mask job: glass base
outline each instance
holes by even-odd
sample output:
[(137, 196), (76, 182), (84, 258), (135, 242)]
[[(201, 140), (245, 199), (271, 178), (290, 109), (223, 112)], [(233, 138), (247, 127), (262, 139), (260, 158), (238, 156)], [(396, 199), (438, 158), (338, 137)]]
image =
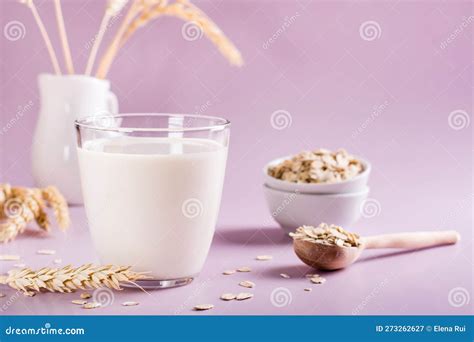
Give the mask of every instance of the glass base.
[[(152, 279), (140, 280), (134, 282), (144, 289), (155, 289), (168, 288), (182, 286), (189, 284), (193, 281), (194, 277), (187, 277), (183, 278), (176, 279), (160, 280)], [(122, 287), (132, 288), (137, 287), (132, 284), (128, 284), (124, 283)]]

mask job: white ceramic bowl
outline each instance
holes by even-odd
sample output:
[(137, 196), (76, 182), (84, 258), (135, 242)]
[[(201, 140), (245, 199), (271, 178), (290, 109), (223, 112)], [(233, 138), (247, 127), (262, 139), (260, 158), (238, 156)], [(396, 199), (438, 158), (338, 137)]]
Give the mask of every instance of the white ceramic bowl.
[(363, 171), (355, 177), (349, 180), (336, 183), (331, 183), (327, 184), (323, 183), (295, 183), (282, 180), (269, 176), (267, 172), (268, 168), (277, 164), (287, 159), (291, 159), (291, 155), (273, 160), (265, 166), (263, 170), (264, 176), (264, 183), (272, 188), (284, 191), (289, 191), (291, 192), (298, 191), (302, 193), (323, 194), (334, 194), (356, 192), (361, 192), (366, 188), (371, 169), (370, 163), (362, 158), (356, 157), (363, 164)]
[(264, 184), (264, 192), (270, 212), (273, 217), (287, 233), (295, 230), (296, 228), (303, 225), (310, 225), (317, 226), (322, 222), (339, 225), (351, 231), (351, 225), (358, 220), (361, 214), (361, 207), (369, 192), (369, 188), (365, 187), (362, 191), (352, 193), (332, 194), (311, 194), (296, 192), (290, 192), (274, 189)]

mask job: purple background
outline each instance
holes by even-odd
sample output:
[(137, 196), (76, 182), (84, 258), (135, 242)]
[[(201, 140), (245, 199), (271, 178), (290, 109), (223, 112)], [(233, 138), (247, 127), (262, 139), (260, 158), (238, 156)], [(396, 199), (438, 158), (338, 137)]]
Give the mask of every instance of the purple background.
[[(112, 305), (88, 312), (68, 302), (77, 295), (42, 295), (27, 299), (7, 289), (0, 303), (7, 314), (174, 314), (192, 314), (192, 305), (209, 302), (217, 306), (205, 314), (461, 314), (472, 313), (471, 305), (453, 306), (448, 299), (457, 293), (469, 300), (472, 295), (472, 184), (473, 34), (472, 2), (450, 1), (335, 2), (305, 1), (216, 1), (197, 2), (220, 26), (242, 51), (246, 64), (242, 69), (231, 68), (207, 40), (186, 41), (181, 34), (182, 22), (173, 18), (161, 19), (141, 30), (121, 51), (109, 75), (114, 93), (118, 95), (122, 112), (193, 112), (226, 116), (232, 121), (232, 140), (219, 222), (213, 245), (202, 275), (190, 286), (145, 294), (129, 290), (116, 294)], [(298, 261), (266, 207), (261, 188), (261, 169), (266, 162), (277, 157), (316, 147), (338, 148), (342, 147), (371, 161), (373, 166), (370, 197), (380, 204), (376, 217), (363, 218), (350, 229), (365, 235), (401, 231), (455, 229), (463, 234), (459, 245), (401, 254), (384, 251), (367, 253), (365, 259), (347, 270), (325, 274), (327, 283), (319, 286), (309, 284), (302, 274), (311, 271)], [(32, 17), (27, 9), (13, 1), (1, 1), (1, 30), (10, 22), (17, 19), (25, 26), (24, 38), (13, 41), (0, 36), (0, 181), (31, 186), (30, 157), (33, 131), (39, 106), (36, 78), (39, 73), (52, 71), (48, 55)], [(2, 254), (21, 254), (23, 262), (34, 267), (49, 265), (59, 256), (66, 263), (79, 264), (95, 260), (83, 208), (72, 208), (73, 228), (65, 235), (60, 233), (44, 236), (31, 232), (1, 247)], [(63, 7), (76, 69), (83, 70), (88, 53), (87, 43), (96, 33), (104, 9), (101, 1), (66, 1)], [(255, 299), (243, 302), (222, 302), (217, 297), (222, 293), (246, 290), (237, 286), (238, 281), (246, 279), (256, 282)], [(36, 1), (62, 63), (51, 2)], [(375, 40), (364, 40), (358, 29), (367, 21), (378, 22), (380, 35)], [(270, 117), (277, 110), (286, 110), (291, 117), (291, 126), (275, 130)], [(255, 272), (228, 276), (219, 274), (225, 269), (251, 265)], [(277, 288), (292, 299), (281, 306), (272, 304), (272, 292)], [(35, 256), (39, 248), (57, 249), (57, 256)], [(273, 261), (259, 262), (252, 259), (258, 254), (273, 254)], [(448, 121), (453, 111), (462, 111), (463, 122)], [(119, 304), (126, 300), (140, 301), (140, 306), (124, 308)], [(1, 271), (7, 271), (13, 263), (0, 262)], [(25, 114), (16, 120), (17, 111), (26, 106)], [(279, 278), (281, 272), (292, 275), (292, 279)], [(285, 22), (289, 22), (282, 34), (277, 33)], [(304, 287), (313, 287), (313, 292), (303, 292)]]

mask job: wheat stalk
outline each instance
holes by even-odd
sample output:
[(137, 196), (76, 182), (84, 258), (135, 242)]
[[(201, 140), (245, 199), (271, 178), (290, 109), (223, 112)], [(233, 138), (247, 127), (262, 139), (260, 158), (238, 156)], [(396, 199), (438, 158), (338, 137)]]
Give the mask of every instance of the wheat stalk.
[(243, 62), (242, 56), (238, 50), (219, 28), (206, 14), (193, 4), (186, 0), (178, 0), (172, 4), (164, 6), (155, 6), (149, 11), (145, 11), (130, 24), (123, 38), (123, 43), (128, 40), (130, 36), (134, 34), (136, 30), (158, 17), (163, 16), (171, 16), (179, 18), (185, 21), (195, 23), (199, 28), (216, 46), (224, 57), (226, 57), (232, 65), (241, 66)]
[[(46, 231), (50, 231), (50, 222), (47, 214), (45, 210), (46, 206), (52, 208), (60, 229), (64, 230), (69, 226), (70, 222), (68, 207), (66, 201), (57, 188), (50, 186), (43, 189), (19, 187), (12, 187), (8, 184), (0, 184), (0, 242), (7, 242), (13, 240), (16, 236), (24, 231), (28, 223), (34, 220), (40, 228)], [(10, 213), (12, 202), (14, 206), (19, 206), (14, 213)]]
[(118, 15), (121, 11), (127, 4), (128, 0), (108, 0), (107, 6), (103, 17), (95, 40), (90, 53), (87, 64), (85, 72), (86, 75), (91, 75), (94, 62), (101, 43), (110, 21), (114, 16)]
[(65, 26), (60, 0), (54, 0), (55, 11), (57, 24), (63, 51), (63, 53), (67, 69), (69, 74), (75, 74), (70, 50), (66, 31)]
[(122, 26), (102, 60), (96, 76), (100, 78), (105, 78), (118, 51), (125, 43), (137, 30), (156, 18), (163, 16), (171, 16), (179, 18), (185, 21), (195, 23), (202, 31), (217, 47), (224, 57), (226, 57), (231, 64), (239, 66), (243, 65), (243, 60), (239, 51), (212, 20), (203, 12), (197, 7), (186, 0), (179, 0), (169, 5), (167, 0), (141, 0), (133, 3), (137, 6), (133, 12), (129, 11), (130, 15), (123, 21)]
[(19, 0), (21, 3), (26, 5), (31, 11), (38, 26), (44, 41), (50, 57), (54, 70), (56, 74), (61, 75), (61, 73), (58, 61), (49, 36), (33, 1), (34, 0)]
[(132, 284), (139, 287), (135, 282), (139, 280), (149, 279), (145, 272), (135, 272), (130, 270), (130, 266), (120, 266), (108, 265), (100, 266), (89, 264), (75, 268), (69, 265), (59, 269), (55, 268), (42, 268), (37, 271), (32, 270), (28, 268), (10, 270), (7, 275), (0, 278), (0, 283), (5, 284), (16, 290), (26, 293), (35, 292), (39, 292), (45, 290), (52, 292), (68, 293), (77, 290), (95, 289), (105, 287), (116, 290), (122, 290), (121, 286), (125, 283)]
[(112, 62), (119, 50), (122, 37), (125, 32), (135, 16), (141, 12), (143, 5), (143, 1), (133, 1), (130, 6), (128, 11), (117, 32), (112, 41), (101, 60), (95, 77), (101, 78), (105, 78), (107, 74)]

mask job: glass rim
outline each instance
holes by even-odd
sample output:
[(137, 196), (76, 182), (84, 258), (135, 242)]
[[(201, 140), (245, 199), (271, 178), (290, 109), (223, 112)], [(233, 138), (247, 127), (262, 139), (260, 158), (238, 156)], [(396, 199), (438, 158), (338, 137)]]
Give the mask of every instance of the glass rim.
[[(127, 133), (136, 132), (194, 132), (199, 131), (222, 130), (230, 127), (231, 122), (227, 119), (221, 117), (195, 114), (173, 113), (145, 113), (126, 113), (114, 114), (92, 115), (77, 119), (74, 122), (75, 127), (79, 129), (89, 129), (102, 131), (119, 132)], [(202, 119), (213, 120), (218, 123), (208, 125), (204, 125), (193, 127), (186, 127), (178, 128), (168, 127), (166, 128), (162, 127), (113, 127), (101, 126), (96, 123), (102, 120), (123, 118), (130, 117), (141, 117), (139, 116), (148, 117), (172, 117), (181, 118)]]

